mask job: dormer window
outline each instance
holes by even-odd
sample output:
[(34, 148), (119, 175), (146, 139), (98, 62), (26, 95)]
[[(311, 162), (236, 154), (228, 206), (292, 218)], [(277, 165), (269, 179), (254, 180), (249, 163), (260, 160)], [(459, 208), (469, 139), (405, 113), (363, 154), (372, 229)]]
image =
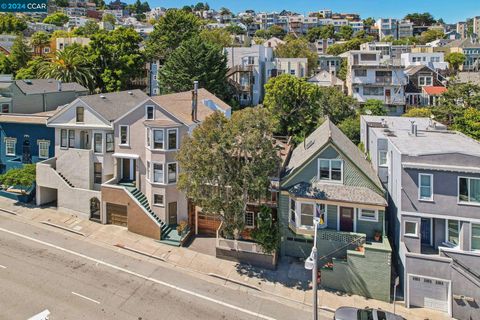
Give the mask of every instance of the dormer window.
[(154, 120), (154, 106), (146, 106), (146, 119), (149, 120)]
[(76, 120), (77, 124), (78, 122), (83, 123), (84, 121), (84, 107), (77, 107), (76, 110)]
[(319, 180), (325, 180), (330, 181), (339, 182), (343, 181), (343, 161), (338, 159), (318, 159), (318, 176)]

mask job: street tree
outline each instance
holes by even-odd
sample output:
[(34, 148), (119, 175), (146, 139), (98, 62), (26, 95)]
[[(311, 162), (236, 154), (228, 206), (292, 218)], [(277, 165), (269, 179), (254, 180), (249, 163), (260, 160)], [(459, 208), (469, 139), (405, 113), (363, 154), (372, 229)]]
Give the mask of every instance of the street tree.
[(270, 208), (265, 205), (261, 206), (257, 221), (257, 227), (252, 231), (251, 235), (254, 241), (260, 244), (262, 248), (264, 253), (271, 254), (275, 252), (278, 248), (280, 244), (281, 237), (280, 232), (279, 225), (278, 221), (273, 219), (272, 212), (271, 208)]

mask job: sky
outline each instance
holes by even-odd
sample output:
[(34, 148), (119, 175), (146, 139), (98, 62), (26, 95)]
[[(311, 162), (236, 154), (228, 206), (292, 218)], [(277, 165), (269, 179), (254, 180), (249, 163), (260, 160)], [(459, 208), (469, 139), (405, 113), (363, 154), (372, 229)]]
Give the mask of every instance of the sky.
[[(352, 13), (359, 13), (362, 18), (371, 17), (377, 18), (382, 17), (403, 18), (407, 13), (418, 12), (429, 12), (437, 19), (442, 18), (448, 23), (452, 23), (465, 20), (467, 18), (475, 16), (480, 16), (480, 0), (316, 0), (217, 0), (207, 1), (211, 8), (218, 9), (222, 7), (226, 7), (230, 9), (235, 13), (248, 9), (252, 9), (257, 12), (264, 11), (275, 11), (279, 12), (283, 9), (289, 10), (304, 14), (313, 11), (324, 9), (330, 9), (335, 12)], [(188, 1), (182, 0), (148, 0), (151, 7), (164, 7), (168, 8), (194, 4), (198, 2), (197, 0)], [(126, 2), (133, 2), (133, 0), (129, 0)]]

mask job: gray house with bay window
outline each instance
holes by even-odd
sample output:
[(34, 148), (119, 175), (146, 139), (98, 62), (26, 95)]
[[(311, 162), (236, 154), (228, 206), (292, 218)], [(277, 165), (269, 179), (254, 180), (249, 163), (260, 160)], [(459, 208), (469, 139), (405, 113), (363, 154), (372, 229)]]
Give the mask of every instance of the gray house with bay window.
[(361, 116), (361, 139), (376, 171), (389, 193), (389, 214), (392, 218), (390, 227), (395, 248), (398, 254), (397, 267), (403, 288), (406, 305), (410, 307), (424, 307), (442, 311), (457, 319), (480, 319), (480, 234), (480, 143), (458, 132), (450, 131), (443, 125), (428, 118), (385, 117), (377, 116)]
[(317, 241), (321, 282), (321, 287), (333, 289), (386, 301), (390, 301), (391, 249), (386, 233), (385, 200), (383, 187), (375, 172), (360, 150), (328, 119), (294, 149), (281, 178), (278, 215), (281, 223), (282, 236), (281, 255), (303, 258), (309, 256), (313, 243), (314, 234), (313, 219), (317, 215), (320, 219)]

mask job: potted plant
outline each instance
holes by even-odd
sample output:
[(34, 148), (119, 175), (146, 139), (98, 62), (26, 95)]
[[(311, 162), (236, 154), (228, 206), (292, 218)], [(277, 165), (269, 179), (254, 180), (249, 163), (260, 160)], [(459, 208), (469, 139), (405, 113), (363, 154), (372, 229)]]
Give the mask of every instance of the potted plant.
[(178, 234), (178, 235), (182, 235), (182, 233), (186, 230), (187, 226), (188, 225), (186, 221), (182, 220), (179, 224), (176, 229)]
[(378, 230), (376, 230), (374, 235), (374, 239), (376, 242), (380, 242), (382, 237), (382, 232)]

